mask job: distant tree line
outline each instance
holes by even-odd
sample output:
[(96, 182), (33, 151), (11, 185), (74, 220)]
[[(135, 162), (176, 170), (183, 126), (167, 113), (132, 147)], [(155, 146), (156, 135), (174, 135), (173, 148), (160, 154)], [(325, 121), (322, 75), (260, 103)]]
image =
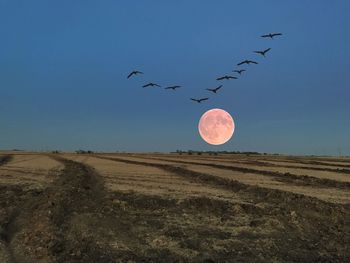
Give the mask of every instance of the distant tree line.
[[(191, 155), (203, 155), (201, 154), (212, 155), (224, 154), (231, 155), (237, 154), (252, 155), (267, 155), (267, 153), (262, 153), (251, 151), (201, 151), (189, 150), (185, 151), (181, 150), (176, 150), (175, 154), (176, 153), (180, 155), (184, 154)], [(275, 154), (273, 155), (277, 155), (279, 154)]]
[(94, 152), (90, 150), (76, 150), (75, 152), (78, 154), (93, 154)]

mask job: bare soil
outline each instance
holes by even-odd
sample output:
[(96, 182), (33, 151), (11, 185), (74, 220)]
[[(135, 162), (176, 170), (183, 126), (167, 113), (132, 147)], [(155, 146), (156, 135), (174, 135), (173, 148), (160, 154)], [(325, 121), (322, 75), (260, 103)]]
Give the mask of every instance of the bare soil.
[[(83, 156), (68, 154), (56, 155), (32, 154), (18, 156), (13, 153), (0, 156), (0, 262), (350, 262), (350, 202), (348, 185), (336, 178), (327, 178), (333, 182), (329, 185), (327, 180), (312, 176), (321, 180), (312, 181), (305, 176), (279, 181), (280, 175), (265, 173), (257, 168), (252, 172), (229, 169), (216, 158), (208, 157), (207, 165), (199, 164), (194, 156), (185, 158), (157, 155), (105, 155)], [(332, 191), (335, 199), (299, 192), (300, 187), (315, 191)], [(262, 161), (253, 156), (244, 158), (251, 162)], [(295, 162), (304, 159), (283, 157), (288, 161)], [(279, 188), (270, 187), (277, 181), (284, 186)], [(322, 162), (323, 167), (329, 159), (321, 160), (315, 158), (314, 162)], [(275, 156), (264, 156), (274, 162)], [(268, 180), (264, 183), (253, 183), (255, 176), (257, 182)], [(341, 159), (341, 164), (346, 165), (347, 159)], [(242, 179), (245, 174), (250, 176), (249, 180)], [(6, 174), (11, 175), (14, 179), (9, 181)], [(306, 162), (313, 161), (309, 156)], [(342, 194), (342, 203), (338, 200)]]

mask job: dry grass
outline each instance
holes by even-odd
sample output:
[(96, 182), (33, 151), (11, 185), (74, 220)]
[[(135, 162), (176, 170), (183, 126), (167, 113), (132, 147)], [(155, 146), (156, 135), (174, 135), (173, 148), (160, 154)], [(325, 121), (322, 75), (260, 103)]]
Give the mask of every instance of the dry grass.
[(13, 155), (13, 159), (8, 163), (0, 167), (0, 184), (9, 185), (26, 185), (32, 187), (42, 187), (48, 184), (52, 181), (53, 176), (58, 173), (63, 167), (63, 165), (49, 157), (44, 155), (31, 155)]

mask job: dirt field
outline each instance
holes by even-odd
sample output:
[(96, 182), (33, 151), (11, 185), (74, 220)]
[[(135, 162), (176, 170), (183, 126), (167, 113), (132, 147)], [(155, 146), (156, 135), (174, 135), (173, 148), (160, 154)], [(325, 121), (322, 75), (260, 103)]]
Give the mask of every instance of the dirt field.
[(350, 158), (318, 157), (298, 157), (263, 155), (184, 155), (170, 154), (96, 154), (92, 155), (21, 153), (0, 153), (0, 262), (307, 262), (350, 262)]

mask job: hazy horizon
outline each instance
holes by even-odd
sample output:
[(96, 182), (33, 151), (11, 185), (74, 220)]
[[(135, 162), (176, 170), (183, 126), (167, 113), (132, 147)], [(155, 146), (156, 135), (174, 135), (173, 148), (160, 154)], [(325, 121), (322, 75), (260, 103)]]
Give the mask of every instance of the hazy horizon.
[[(134, 3), (123, 1), (71, 1), (49, 2), (41, 0), (30, 2), (0, 0), (0, 30), (2, 38), (0, 48), (0, 149), (53, 150), (73, 151), (80, 149), (99, 151), (164, 152), (181, 150), (230, 151), (251, 151), (300, 155), (350, 155), (350, 84), (347, 71), (350, 67), (349, 1), (313, 1), (298, 2), (263, 1), (236, 2), (225, 0), (218, 4), (211, 1), (158, 1)], [(199, 119), (204, 112), (212, 108), (221, 108), (229, 112), (235, 120), (236, 129), (232, 139), (222, 146), (211, 146), (200, 138), (197, 127)], [(236, 80), (223, 82), (224, 88), (216, 95), (209, 94), (205, 89), (218, 86), (216, 77), (232, 73), (238, 62), (245, 58), (257, 60), (259, 65), (245, 66), (246, 72)], [(150, 81), (158, 82), (163, 86), (179, 84), (184, 87), (176, 92), (166, 91), (162, 88), (143, 89), (142, 85)], [(283, 36), (274, 40), (262, 39), (260, 35), (270, 32), (282, 32)], [(211, 99), (200, 104), (190, 102), (189, 97), (202, 97), (208, 95)], [(127, 73), (135, 69), (143, 71), (144, 75), (126, 80)], [(252, 52), (271, 47), (266, 59)]]

